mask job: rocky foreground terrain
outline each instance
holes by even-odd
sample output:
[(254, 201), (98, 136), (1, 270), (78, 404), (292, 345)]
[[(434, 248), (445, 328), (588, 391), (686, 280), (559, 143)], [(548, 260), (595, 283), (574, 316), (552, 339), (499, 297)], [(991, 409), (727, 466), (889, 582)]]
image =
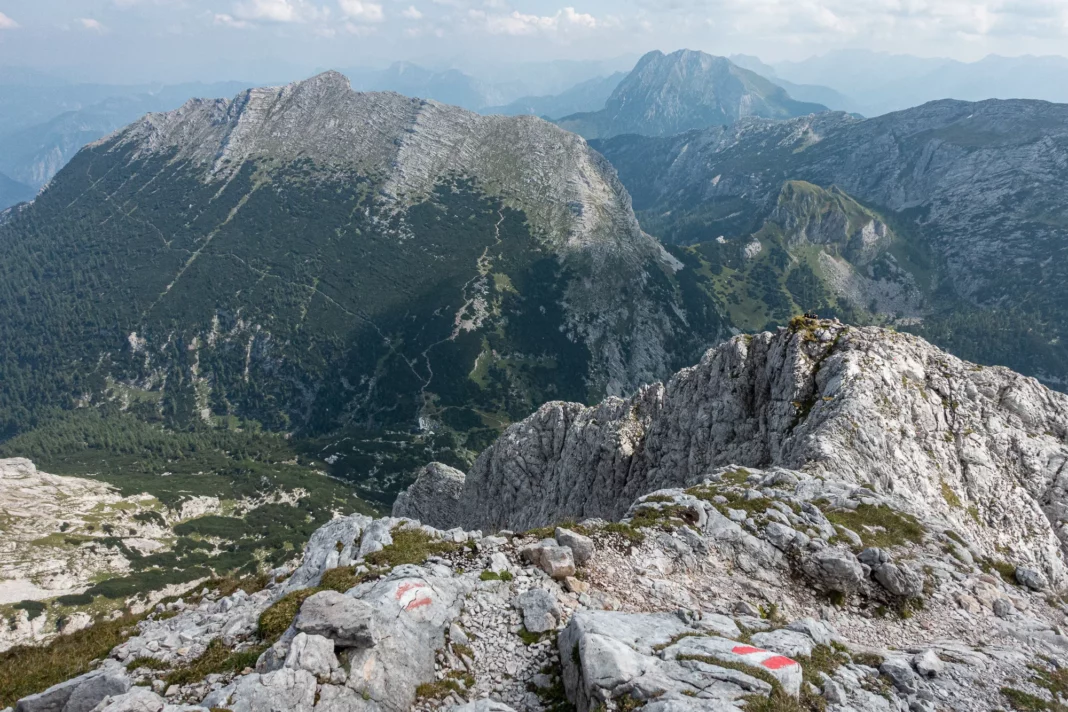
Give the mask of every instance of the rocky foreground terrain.
[[(1004, 369), (975, 369), (912, 337), (831, 322), (797, 321), (791, 328), (725, 344), (667, 383), (593, 409), (553, 404), (507, 432), (466, 475), (432, 464), (396, 506), (393, 518), (337, 518), (315, 533), (300, 559), (256, 579), (202, 588), (167, 601), (130, 627), (122, 641), (93, 671), (17, 701), (17, 711), (294, 710), (722, 710), (1059, 710), (1068, 691), (1063, 558), (1056, 530), (1058, 457), (1063, 464), (1063, 397)], [(969, 435), (958, 434), (929, 410), (939, 399)], [(506, 450), (514, 468), (506, 478), (499, 468)], [(569, 499), (556, 496), (565, 482), (574, 486)], [(533, 489), (527, 496), (510, 497), (524, 483)], [(914, 453), (928, 453), (929, 463), (911, 462)], [(480, 498), (499, 502), (491, 516)], [(412, 519), (418, 510), (438, 527)], [(531, 522), (549, 525), (520, 533)]]

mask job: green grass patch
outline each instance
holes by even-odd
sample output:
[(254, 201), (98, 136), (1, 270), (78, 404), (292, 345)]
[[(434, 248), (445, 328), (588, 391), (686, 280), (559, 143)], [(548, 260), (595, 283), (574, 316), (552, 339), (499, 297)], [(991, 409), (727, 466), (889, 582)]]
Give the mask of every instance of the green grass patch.
[(834, 524), (846, 527), (859, 534), (865, 546), (887, 548), (911, 543), (918, 544), (922, 542), (925, 531), (916, 519), (910, 515), (895, 511), (884, 505), (872, 505), (862, 504), (855, 510), (833, 510), (825, 513), (828, 519)]
[(258, 622), (258, 633), (261, 639), (271, 645), (280, 638), (290, 626), (299, 612), (301, 606), (306, 599), (323, 590), (319, 588), (310, 588), (292, 592), (280, 599), (262, 613)]
[(1002, 695), (1014, 709), (1020, 712), (1039, 712), (1043, 711), (1064, 712), (1068, 709), (1065, 705), (1055, 701), (1048, 701), (1042, 698), (1008, 686), (999, 689)]
[(156, 658), (150, 657), (138, 657), (128, 662), (126, 666), (128, 670), (135, 670), (139, 668), (145, 668), (153, 670), (169, 670), (171, 666), (165, 662)]
[(21, 698), (44, 690), (53, 685), (78, 676), (92, 669), (94, 662), (107, 656), (111, 650), (136, 632), (136, 624), (142, 617), (126, 616), (113, 621), (102, 621), (82, 630), (59, 636), (44, 646), (19, 646), (0, 653), (0, 706), (12, 706)]
[(258, 657), (270, 646), (261, 645), (239, 652), (233, 651), (219, 639), (214, 639), (208, 645), (204, 653), (195, 660), (167, 675), (165, 679), (168, 685), (184, 685), (201, 681), (211, 674), (238, 673), (247, 668), (254, 668)]
[(371, 566), (387, 568), (391, 569), (404, 564), (422, 564), (431, 556), (441, 556), (461, 550), (460, 545), (435, 539), (422, 529), (405, 529), (397, 528), (392, 531), (393, 543), (380, 551), (369, 554), (364, 559)]

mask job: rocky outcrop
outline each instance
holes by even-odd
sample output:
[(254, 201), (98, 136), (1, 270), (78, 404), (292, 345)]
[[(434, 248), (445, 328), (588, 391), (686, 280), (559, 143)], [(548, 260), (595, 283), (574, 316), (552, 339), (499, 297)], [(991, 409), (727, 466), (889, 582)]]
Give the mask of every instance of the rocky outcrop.
[(393, 505), (392, 511), (394, 516), (411, 518), (436, 527), (448, 528), (461, 519), (459, 508), (459, 499), (463, 489), (465, 476), (463, 472), (439, 463), (431, 463), (420, 471), (414, 484), (407, 490), (399, 494)]
[[(1015, 582), (1040, 582), (1022, 568), (1016, 576), (1001, 561), (983, 571), (977, 544), (936, 514), (910, 515), (908, 500), (853, 483), (781, 468), (762, 469), (716, 468), (694, 486), (653, 490), (630, 504), (621, 523), (587, 519), (555, 530), (555, 539), (538, 539), (543, 533), (440, 531), (409, 520), (355, 516), (334, 520), (312, 537), (300, 562), (270, 572), (265, 590), (224, 594), (206, 588), (157, 608), (97, 671), (18, 702), (20, 710), (66, 709), (105, 712), (201, 712), (223, 708), (237, 711), (372, 712), (463, 710), (470, 712), (547, 712), (566, 702), (579, 710), (717, 710), (739, 712), (756, 704), (787, 709), (986, 712), (1004, 699), (1056, 700), (1051, 666), (1068, 659), (1068, 642), (1056, 627), (1068, 608), (1045, 592)], [(551, 562), (528, 554), (550, 548), (581, 562), (572, 578), (553, 579)], [(254, 669), (228, 663), (258, 656)]]
[(540, 527), (565, 518), (602, 517), (617, 520), (641, 492), (697, 482), (713, 468), (733, 463), (748, 467), (783, 466), (901, 496), (912, 509), (939, 516), (970, 537), (983, 555), (1000, 557), (1003, 549), (1011, 550), (1014, 563), (1032, 566), (1059, 583), (1066, 579), (1062, 548), (1068, 505), (1061, 474), (1068, 459), (1068, 398), (1005, 368), (983, 368), (954, 358), (917, 337), (876, 328), (851, 328), (835, 321), (800, 320), (787, 330), (737, 338), (708, 352), (698, 366), (681, 371), (667, 383), (645, 387), (629, 399), (611, 398), (592, 408), (553, 402), (505, 432), (498, 442), (480, 456), (466, 478), (460, 504), (463, 526), (491, 529)]

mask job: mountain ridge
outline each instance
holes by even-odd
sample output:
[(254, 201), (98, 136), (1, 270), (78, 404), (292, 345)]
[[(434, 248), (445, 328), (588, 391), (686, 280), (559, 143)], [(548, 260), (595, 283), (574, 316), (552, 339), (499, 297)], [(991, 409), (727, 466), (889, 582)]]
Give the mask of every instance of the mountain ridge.
[[(510, 427), (494, 445), (482, 453), (465, 477), (444, 467), (428, 468), (394, 508), (394, 517), (429, 512), (428, 492), (446, 502), (435, 511), (466, 527), (528, 529), (569, 518), (618, 520), (642, 492), (695, 485), (712, 469), (726, 467), (784, 467), (902, 497), (914, 510), (939, 514), (970, 538), (989, 557), (1010, 546), (1021, 564), (1038, 568), (1056, 582), (1068, 579), (1064, 527), (1068, 504), (1060, 473), (1068, 459), (1068, 398), (1006, 368), (983, 368), (959, 360), (916, 337), (873, 327), (853, 328), (836, 321), (799, 318), (779, 332), (737, 337), (707, 352), (700, 363), (625, 399), (611, 398), (594, 407), (550, 402), (525, 421)], [(427, 523), (444, 527), (436, 512)]]

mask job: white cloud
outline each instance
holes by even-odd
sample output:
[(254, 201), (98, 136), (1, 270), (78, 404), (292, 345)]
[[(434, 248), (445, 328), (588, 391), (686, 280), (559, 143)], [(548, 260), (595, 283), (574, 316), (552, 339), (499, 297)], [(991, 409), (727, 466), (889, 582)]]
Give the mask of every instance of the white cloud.
[(419, 20), (423, 18), (423, 13), (414, 6), (410, 6), (402, 12), (402, 16), (408, 19), (413, 20)]
[(15, 29), (19, 27), (18, 23), (4, 13), (0, 12), (0, 30)]
[(228, 14), (223, 13), (221, 14), (215, 14), (213, 19), (214, 24), (237, 28), (244, 28), (249, 26), (249, 23), (245, 21), (236, 19), (232, 16)]
[(327, 16), (328, 12), (315, 6), (305, 0), (246, 0), (235, 5), (232, 17), (240, 21), (254, 21), (280, 23), (303, 23), (319, 19)]
[(77, 21), (84, 29), (99, 33), (102, 33), (106, 31), (105, 26), (96, 19), (88, 18), (78, 18)]
[(338, 0), (339, 6), (343, 15), (350, 19), (362, 22), (381, 22), (384, 18), (383, 8), (381, 4), (370, 2), (366, 0)]
[(541, 34), (550, 35), (560, 35), (576, 31), (586, 31), (596, 29), (599, 21), (592, 15), (578, 12), (572, 7), (566, 7), (555, 14), (543, 16), (526, 14), (515, 11), (509, 14), (488, 14), (484, 11), (476, 10), (469, 11), (469, 17), (479, 23), (491, 34), (518, 36), (524, 36)]

